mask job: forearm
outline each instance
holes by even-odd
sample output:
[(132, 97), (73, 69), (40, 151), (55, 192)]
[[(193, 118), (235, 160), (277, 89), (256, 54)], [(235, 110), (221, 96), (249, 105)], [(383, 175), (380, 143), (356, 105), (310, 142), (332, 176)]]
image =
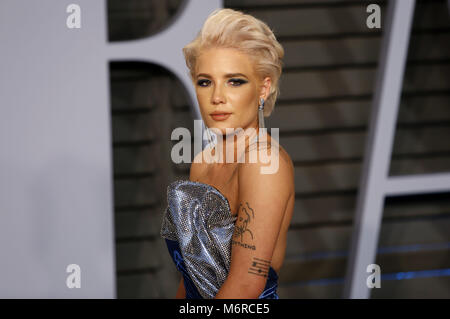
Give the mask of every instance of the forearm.
[(264, 288), (260, 283), (251, 282), (244, 282), (237, 280), (233, 280), (233, 278), (227, 278), (227, 279), (219, 290), (214, 299), (258, 299), (262, 292), (263, 292)]

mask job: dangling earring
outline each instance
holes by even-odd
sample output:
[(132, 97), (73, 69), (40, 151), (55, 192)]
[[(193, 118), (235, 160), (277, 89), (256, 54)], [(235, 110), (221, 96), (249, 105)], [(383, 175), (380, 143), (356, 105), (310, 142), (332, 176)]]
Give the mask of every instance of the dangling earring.
[(258, 112), (259, 128), (265, 128), (264, 117), (264, 112), (263, 114), (264, 108), (264, 104), (265, 102), (263, 98), (260, 98), (260, 103), (258, 107)]

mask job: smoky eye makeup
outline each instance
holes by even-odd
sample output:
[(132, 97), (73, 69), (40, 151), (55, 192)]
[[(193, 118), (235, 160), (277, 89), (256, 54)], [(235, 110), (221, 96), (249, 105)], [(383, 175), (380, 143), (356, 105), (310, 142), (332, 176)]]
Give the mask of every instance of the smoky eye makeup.
[[(242, 85), (243, 84), (248, 83), (248, 81), (243, 79), (237, 78), (230, 78), (227, 82), (231, 84), (231, 86), (237, 87)], [(210, 86), (211, 80), (205, 79), (200, 79), (198, 80), (197, 81), (197, 86), (204, 87)]]
[(210, 81), (211, 80), (205, 79), (200, 79), (197, 81), (197, 85), (203, 87), (205, 87), (209, 85)]
[(248, 83), (248, 81), (243, 79), (236, 78), (232, 78), (228, 81), (231, 82), (232, 82), (232, 86), (239, 86), (243, 84)]

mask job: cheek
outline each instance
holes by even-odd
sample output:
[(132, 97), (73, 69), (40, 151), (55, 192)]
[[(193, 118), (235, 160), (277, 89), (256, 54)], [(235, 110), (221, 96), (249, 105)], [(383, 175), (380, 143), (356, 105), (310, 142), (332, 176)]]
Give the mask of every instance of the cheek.
[(196, 90), (196, 95), (199, 106), (200, 107), (200, 111), (203, 112), (206, 107), (207, 107), (209, 102), (209, 98), (207, 92), (208, 91), (204, 89), (202, 90)]
[(247, 88), (244, 90), (237, 90), (230, 95), (230, 100), (232, 103), (233, 107), (236, 111), (236, 112), (248, 114), (252, 114), (253, 112), (253, 108), (257, 109), (257, 105), (255, 104), (257, 100), (257, 96), (256, 91), (252, 88)]
[(199, 101), (199, 102), (204, 100), (205, 95), (204, 88), (203, 90), (197, 89), (196, 90), (196, 94), (197, 98)]

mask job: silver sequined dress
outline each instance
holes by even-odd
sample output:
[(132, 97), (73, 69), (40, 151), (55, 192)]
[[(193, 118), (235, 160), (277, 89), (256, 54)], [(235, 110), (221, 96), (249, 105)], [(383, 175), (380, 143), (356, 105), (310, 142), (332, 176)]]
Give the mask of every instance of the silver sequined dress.
[[(161, 230), (161, 236), (165, 238), (171, 255), (178, 270), (183, 274), (187, 298), (213, 298), (217, 293), (227, 277), (229, 270), (231, 255), (231, 239), (233, 234), (236, 217), (232, 216), (228, 201), (217, 189), (210, 185), (186, 180), (178, 180), (168, 185), (167, 194), (168, 207), (164, 212)], [(278, 276), (274, 270), (270, 268), (266, 288), (259, 298), (278, 298), (276, 292)]]

